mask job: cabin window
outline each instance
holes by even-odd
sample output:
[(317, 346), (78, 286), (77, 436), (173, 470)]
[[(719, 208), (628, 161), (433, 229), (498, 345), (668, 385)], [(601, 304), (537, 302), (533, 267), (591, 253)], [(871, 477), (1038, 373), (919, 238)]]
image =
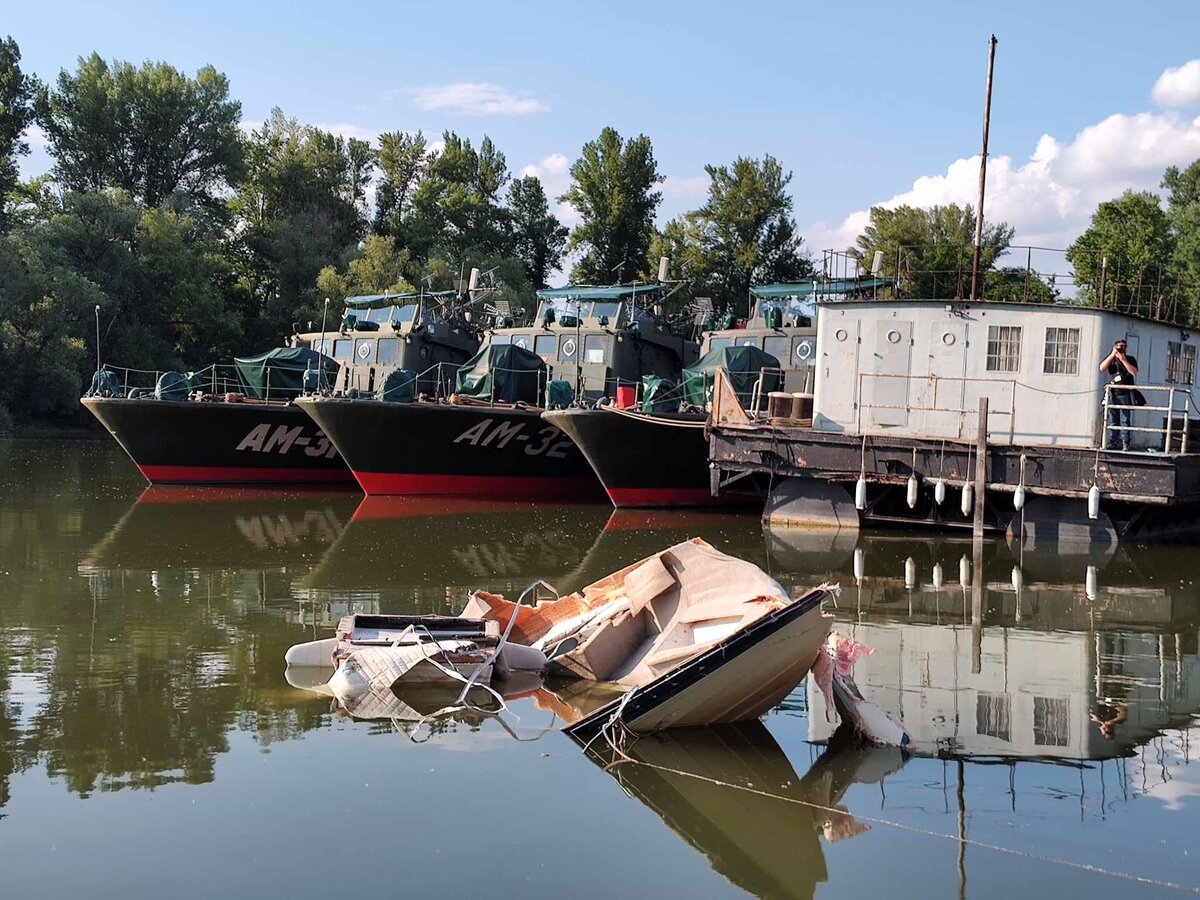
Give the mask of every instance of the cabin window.
[(500, 334), (494, 333), (490, 336), (489, 341), (490, 345), (497, 346), (510, 344), (512, 340), (512, 336), (508, 334)]
[(1196, 359), (1196, 346), (1191, 344), (1169, 341), (1167, 359), (1165, 380), (1169, 383), (1190, 385), (1194, 382)]
[(988, 372), (1018, 372), (1020, 367), (1021, 337), (1022, 328), (1013, 326), (989, 326), (988, 332), (986, 366)]
[(709, 346), (709, 350), (721, 349), (732, 345), (732, 339), (727, 337), (715, 337), (710, 340)]
[(605, 364), (605, 359), (606, 339), (604, 335), (594, 334), (585, 336), (584, 341), (584, 361), (588, 364)]
[(1051, 327), (1046, 329), (1045, 350), (1043, 370), (1044, 374), (1056, 374), (1077, 375), (1079, 370), (1080, 328)]
[(391, 339), (382, 339), (378, 341), (377, 363), (381, 365), (394, 365), (397, 359), (398, 345), (399, 341), (393, 338)]
[(1051, 698), (1034, 696), (1034, 706), (1033, 737), (1035, 746), (1064, 747), (1069, 745), (1070, 731), (1070, 707), (1068, 698)]
[(559, 360), (565, 362), (571, 362), (575, 361), (578, 348), (577, 345), (577, 337), (574, 335), (562, 335), (559, 341)]
[(765, 338), (763, 348), (765, 352), (776, 358), (782, 364), (786, 364), (788, 357), (788, 350), (790, 339), (786, 336), (770, 336)]
[(545, 358), (553, 358), (555, 355), (557, 340), (556, 336), (552, 334), (543, 334), (535, 336), (534, 351), (535, 353)]
[(749, 337), (740, 337), (735, 340), (735, 344), (738, 346), (758, 346), (758, 339)]
[(317, 340), (312, 342), (311, 347), (314, 351), (325, 355), (329, 355), (332, 348), (332, 342), (327, 340)]
[(346, 359), (350, 358), (352, 341), (348, 339), (338, 339), (333, 342), (333, 355), (335, 359)]
[(1009, 695), (981, 691), (977, 693), (976, 728), (978, 734), (993, 737), (1006, 742), (1011, 742), (1011, 699)]
[(512, 344), (526, 350), (530, 350), (530, 338), (528, 335), (520, 334), (512, 337)]
[(793, 360), (794, 364), (799, 365), (807, 364), (812, 357), (813, 353), (813, 344), (810, 338), (797, 337), (793, 339)]

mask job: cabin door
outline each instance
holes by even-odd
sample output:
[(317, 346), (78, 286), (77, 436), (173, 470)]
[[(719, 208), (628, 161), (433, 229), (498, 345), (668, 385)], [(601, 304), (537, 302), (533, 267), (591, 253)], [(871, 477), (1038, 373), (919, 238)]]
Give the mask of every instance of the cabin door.
[(968, 341), (967, 322), (961, 319), (931, 322), (928, 343), (928, 368), (926, 381), (918, 385), (913, 406), (918, 418), (924, 421), (913, 421), (914, 430), (931, 435), (943, 437), (960, 437), (962, 433), (967, 349)]
[(911, 373), (912, 323), (908, 321), (882, 320), (878, 324), (873, 357), (864, 368), (863, 390), (867, 424), (881, 426), (904, 426), (908, 424), (909, 391), (912, 380)]
[(822, 370), (820, 374), (820, 385), (817, 391), (817, 410), (822, 418), (847, 429), (853, 428), (856, 423), (856, 410), (862, 401), (860, 395), (860, 330), (858, 321), (830, 315), (827, 327), (829, 332), (828, 339), (822, 338)]

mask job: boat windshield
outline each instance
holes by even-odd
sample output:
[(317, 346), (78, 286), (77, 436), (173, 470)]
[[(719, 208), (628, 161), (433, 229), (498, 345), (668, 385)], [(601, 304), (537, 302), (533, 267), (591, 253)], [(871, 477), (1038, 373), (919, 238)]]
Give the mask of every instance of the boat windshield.
[(577, 316), (582, 319), (598, 319), (605, 316), (614, 328), (620, 324), (622, 305), (621, 301), (594, 301), (563, 298), (543, 299), (539, 304), (536, 321), (540, 323), (544, 321), (547, 309), (553, 309), (556, 320), (565, 316)]
[(412, 324), (419, 307), (415, 304), (399, 306), (384, 306), (376, 308), (360, 309), (347, 307), (345, 313), (356, 317), (358, 322), (369, 322), (384, 327), (389, 325), (399, 327)]
[(799, 320), (811, 320), (815, 314), (815, 306), (811, 299), (807, 298), (788, 297), (776, 299), (761, 299), (756, 301), (754, 318), (758, 320), (764, 320), (768, 309), (776, 308), (781, 310), (784, 320), (790, 323)]

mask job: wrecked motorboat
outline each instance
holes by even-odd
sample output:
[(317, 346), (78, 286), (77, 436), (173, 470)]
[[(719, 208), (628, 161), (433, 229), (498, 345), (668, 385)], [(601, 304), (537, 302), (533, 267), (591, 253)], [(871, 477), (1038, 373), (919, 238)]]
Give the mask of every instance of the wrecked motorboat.
[(400, 684), (487, 684), (495, 674), (504, 677), (512, 670), (539, 671), (545, 663), (544, 655), (529, 648), (505, 643), (499, 622), (461, 617), (354, 614), (341, 618), (334, 637), (294, 645), (284, 654), (287, 667), (334, 668), (328, 680), (329, 691), (343, 706), (357, 707), (368, 697), (385, 697)]
[(548, 672), (619, 685), (627, 690), (617, 698), (570, 727), (571, 733), (587, 733), (614, 721), (635, 732), (650, 732), (672, 727), (708, 725), (755, 719), (777, 704), (803, 680), (817, 659), (832, 623), (820, 606), (837, 588), (821, 586), (793, 600), (778, 583), (755, 565), (720, 552), (700, 539), (692, 539), (630, 565), (566, 597), (524, 606), (482, 591), (473, 592), (462, 617), (508, 623), (512, 640), (546, 654)]

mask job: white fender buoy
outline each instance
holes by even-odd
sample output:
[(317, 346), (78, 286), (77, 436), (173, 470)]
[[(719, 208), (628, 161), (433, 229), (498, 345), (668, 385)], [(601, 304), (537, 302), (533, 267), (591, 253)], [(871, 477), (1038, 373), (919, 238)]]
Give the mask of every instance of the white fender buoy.
[(970, 587), (971, 563), (965, 554), (960, 558), (959, 569), (959, 581), (961, 586), (965, 588)]
[(919, 482), (916, 474), (911, 474), (907, 483), (907, 503), (910, 509), (914, 508), (917, 504), (919, 493)]
[(939, 478), (935, 481), (934, 488), (934, 499), (936, 504), (940, 506), (944, 503), (946, 496), (946, 484), (944, 479)]
[(1087, 506), (1088, 518), (1094, 520), (1098, 518), (1100, 509), (1101, 491), (1094, 482), (1088, 492)]
[(856, 579), (863, 579), (865, 572), (865, 555), (862, 547), (856, 547), (853, 556), (853, 574)]
[(1023, 574), (1019, 565), (1014, 565), (1011, 575), (1011, 583), (1014, 590), (1019, 595), (1022, 589), (1023, 583)]
[(856, 482), (855, 493), (855, 506), (858, 511), (865, 510), (867, 503), (867, 484), (864, 478), (860, 477)]
[(1098, 593), (1098, 573), (1095, 565), (1089, 565), (1087, 568), (1085, 582), (1085, 596), (1090, 601), (1096, 600)]
[(932, 575), (933, 587), (940, 590), (943, 586), (944, 582), (944, 575), (943, 568), (940, 562), (934, 565)]
[(974, 504), (973, 487), (969, 481), (963, 484), (962, 493), (961, 511), (964, 516), (972, 516)]
[(1024, 507), (1026, 496), (1025, 486), (1021, 483), (1016, 489), (1013, 496), (1013, 506), (1016, 511), (1019, 511)]
[(904, 566), (904, 584), (907, 589), (913, 589), (916, 585), (916, 563), (911, 556), (906, 559)]

